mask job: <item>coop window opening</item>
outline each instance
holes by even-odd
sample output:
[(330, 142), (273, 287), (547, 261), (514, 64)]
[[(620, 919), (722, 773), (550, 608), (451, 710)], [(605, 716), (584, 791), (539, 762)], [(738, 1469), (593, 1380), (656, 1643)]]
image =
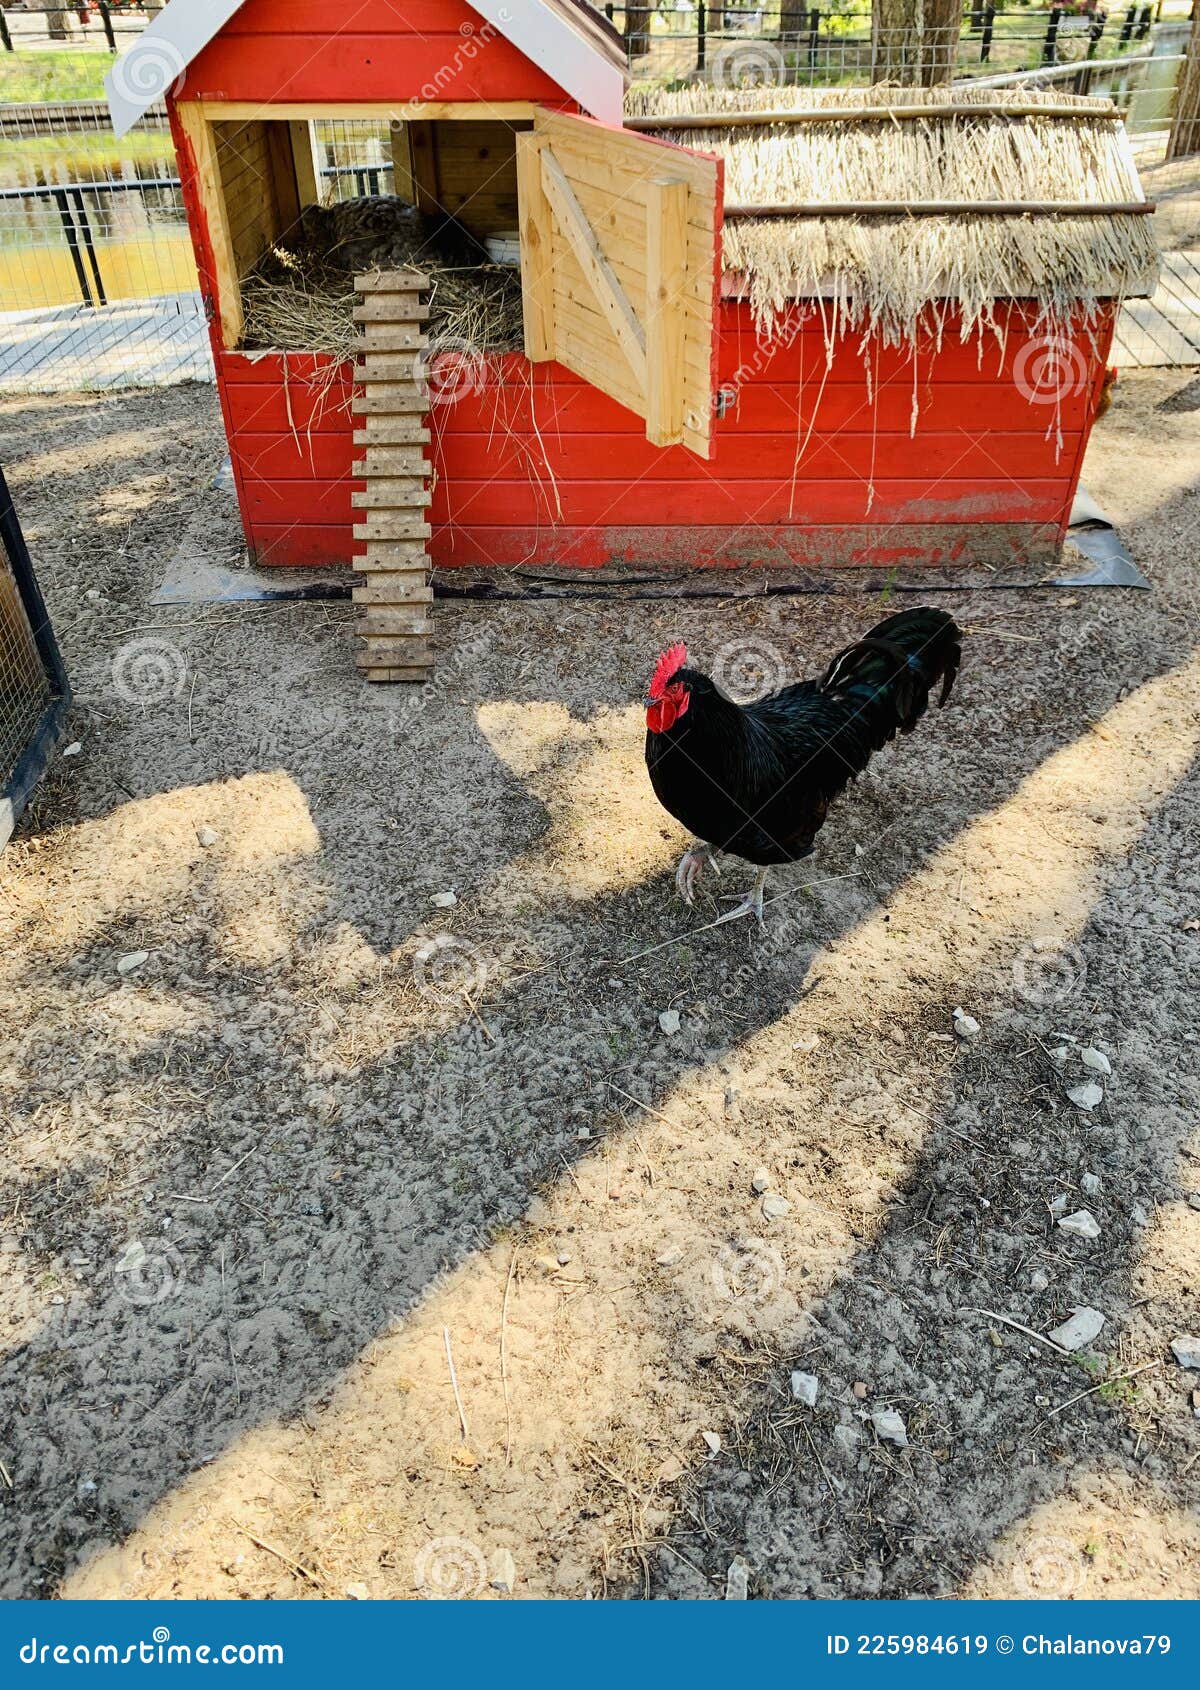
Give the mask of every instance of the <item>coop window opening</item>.
[[(210, 305), (224, 349), (325, 352), (336, 359), (352, 355), (352, 270), (349, 266), (334, 309), (299, 310), (292, 335), (264, 337), (249, 318), (247, 297), (267, 256), (322, 220), (307, 208), (398, 198), (436, 226), (464, 231), (480, 245), (476, 258), (483, 262), (487, 237), (515, 234), (518, 225), (516, 136), (531, 124), (533, 107), (527, 103), (255, 107), (233, 102), (180, 102), (175, 111), (194, 160), (193, 186), (202, 214), (210, 256)], [(518, 276), (494, 276), (478, 302), (457, 298), (466, 291), (451, 273), (473, 265), (461, 261), (431, 265), (456, 331), (452, 338), (480, 341), (482, 350), (515, 350), (520, 346)], [(412, 258), (429, 270), (430, 252), (418, 247)], [(397, 262), (394, 249), (382, 261)]]

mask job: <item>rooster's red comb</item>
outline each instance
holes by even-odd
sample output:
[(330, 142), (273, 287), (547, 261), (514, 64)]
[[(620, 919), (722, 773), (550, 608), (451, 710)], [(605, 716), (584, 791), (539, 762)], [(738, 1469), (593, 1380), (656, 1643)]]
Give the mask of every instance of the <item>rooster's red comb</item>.
[(687, 661), (687, 648), (682, 642), (673, 645), (660, 655), (649, 686), (649, 697), (656, 700), (661, 698), (666, 687), (674, 675)]

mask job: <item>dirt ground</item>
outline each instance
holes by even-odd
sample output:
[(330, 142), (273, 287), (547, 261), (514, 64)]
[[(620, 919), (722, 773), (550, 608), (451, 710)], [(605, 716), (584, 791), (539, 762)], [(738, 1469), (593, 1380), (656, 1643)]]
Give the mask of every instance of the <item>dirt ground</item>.
[[(1196, 1006), (1200, 989), (1199, 377), (1125, 372), (1084, 477), (1155, 584), (1152, 594), (1050, 590), (942, 594), (969, 636), (953, 705), (882, 756), (830, 819), (813, 860), (773, 875), (767, 930), (713, 926), (712, 884), (691, 913), (672, 894), (683, 834), (655, 806), (642, 767), (640, 698), (656, 651), (682, 637), (698, 663), (810, 673), (881, 614), (877, 597), (438, 605), (438, 679), (423, 693), (364, 687), (354, 676), (345, 604), (153, 607), (149, 599), (184, 536), (195, 536), (222, 449), (210, 390), (0, 405), (0, 446), (76, 691), (68, 741), (0, 865), (0, 1064), (5, 1130), (0, 1197), (0, 1595), (669, 1597), (1200, 1595), (1200, 1374), (1177, 1365), (1169, 1341), (1200, 1330), (1200, 1151)], [(1104, 1316), (1100, 1334), (1070, 1356), (1043, 1339), (1079, 1306)], [(236, 536), (204, 514), (201, 538), (217, 556)], [(1094, 1239), (1057, 1225), (1083, 1208), (1100, 1224)], [(1090, 1111), (1067, 1095), (1091, 1080), (1104, 1095)], [(955, 1035), (956, 1005), (980, 1023), (974, 1039)]]

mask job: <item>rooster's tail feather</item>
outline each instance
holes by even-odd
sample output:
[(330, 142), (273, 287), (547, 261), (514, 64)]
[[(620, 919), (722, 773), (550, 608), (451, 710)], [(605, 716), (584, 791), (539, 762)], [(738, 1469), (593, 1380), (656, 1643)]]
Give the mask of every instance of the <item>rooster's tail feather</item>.
[(940, 681), (939, 707), (947, 702), (961, 662), (961, 631), (949, 613), (927, 606), (904, 610), (888, 618), (834, 657), (819, 686), (826, 693), (862, 693), (865, 702), (883, 706), (879, 727), (884, 742), (896, 732), (909, 733), (927, 709), (930, 690)]

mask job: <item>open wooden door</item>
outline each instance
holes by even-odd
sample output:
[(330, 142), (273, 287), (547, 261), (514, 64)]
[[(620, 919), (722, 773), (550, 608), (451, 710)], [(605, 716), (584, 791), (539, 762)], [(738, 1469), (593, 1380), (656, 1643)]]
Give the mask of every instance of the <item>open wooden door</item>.
[(536, 114), (533, 131), (517, 135), (525, 352), (532, 361), (554, 359), (646, 419), (648, 440), (659, 446), (682, 442), (703, 457), (709, 457), (713, 394), (716, 383), (716, 309), (719, 281), (723, 165), (719, 158), (584, 118), (547, 111)]

